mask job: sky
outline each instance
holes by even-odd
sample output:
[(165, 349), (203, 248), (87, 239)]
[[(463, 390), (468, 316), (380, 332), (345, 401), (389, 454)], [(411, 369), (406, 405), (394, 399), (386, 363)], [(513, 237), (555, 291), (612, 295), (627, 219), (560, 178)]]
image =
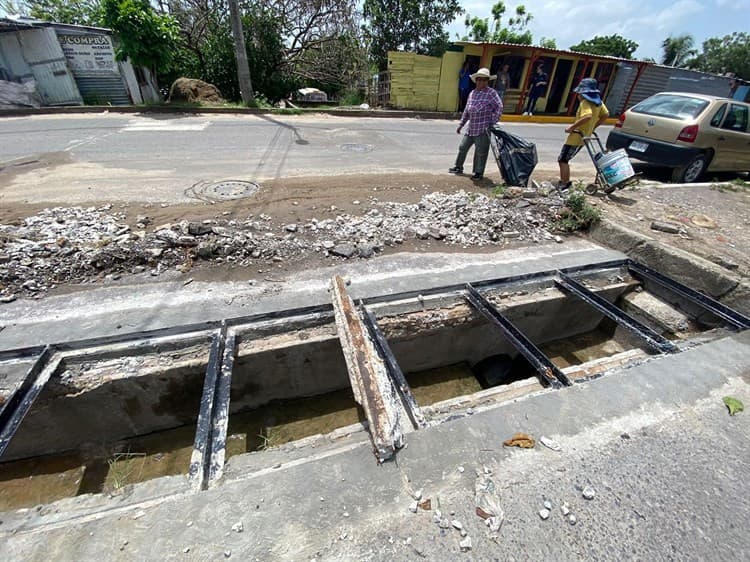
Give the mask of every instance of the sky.
[[(517, 5), (521, 4), (534, 16), (529, 26), (535, 45), (543, 37), (556, 39), (557, 48), (566, 49), (581, 41), (595, 36), (618, 34), (639, 44), (633, 58), (652, 58), (660, 62), (662, 53), (661, 42), (669, 36), (678, 36), (686, 33), (692, 35), (696, 47), (700, 50), (704, 40), (713, 37), (722, 37), (733, 32), (750, 32), (750, 0), (630, 0), (626, 2), (622, 0), (529, 0), (523, 1), (505, 0), (506, 16), (513, 15)], [(462, 0), (461, 4), (471, 16), (489, 17), (494, 0)], [(456, 40), (456, 34), (465, 35), (464, 16), (460, 16), (448, 28), (451, 40)]]
[[(597, 35), (619, 34), (638, 43), (634, 58), (652, 58), (659, 62), (662, 54), (661, 42), (669, 36), (677, 36), (687, 33), (693, 36), (696, 48), (700, 50), (704, 40), (713, 37), (721, 37), (735, 31), (750, 32), (750, 0), (588, 0), (506, 0), (506, 18), (515, 13), (515, 7), (522, 3), (534, 17), (529, 26), (535, 45), (542, 37), (555, 39), (558, 48), (566, 49), (582, 40), (590, 39)], [(473, 16), (489, 17), (491, 7), (497, 0), (459, 0), (464, 9)], [(452, 41), (467, 33), (464, 24), (465, 16), (461, 16), (447, 27)]]

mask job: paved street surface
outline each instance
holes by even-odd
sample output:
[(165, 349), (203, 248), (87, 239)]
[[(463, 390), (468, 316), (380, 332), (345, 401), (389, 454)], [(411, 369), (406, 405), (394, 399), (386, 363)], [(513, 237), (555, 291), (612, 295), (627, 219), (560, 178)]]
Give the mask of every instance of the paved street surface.
[[(198, 183), (237, 179), (261, 182), (288, 177), (402, 173), (444, 174), (453, 163), (460, 138), (455, 132), (457, 121), (436, 120), (338, 117), (325, 115), (305, 116), (227, 115), (101, 115), (39, 116), (0, 119), (0, 163), (6, 166), (0, 173), (0, 202), (44, 202), (67, 203), (109, 200), (168, 202), (189, 202), (185, 190)], [(536, 173), (540, 179), (557, 179), (556, 158), (565, 136), (564, 125), (507, 123), (504, 128), (536, 143), (540, 161)], [(586, 154), (580, 154), (573, 163), (573, 172), (593, 176), (593, 167)], [(500, 173), (490, 155), (486, 174), (499, 183)], [(466, 169), (471, 170), (471, 153)]]

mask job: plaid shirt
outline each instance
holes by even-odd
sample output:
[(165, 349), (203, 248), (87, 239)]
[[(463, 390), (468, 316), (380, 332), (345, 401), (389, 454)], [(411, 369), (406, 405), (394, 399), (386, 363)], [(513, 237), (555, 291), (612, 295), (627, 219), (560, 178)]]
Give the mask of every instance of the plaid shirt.
[(469, 121), (469, 126), (466, 134), (470, 136), (478, 136), (484, 133), (491, 126), (499, 120), (503, 110), (503, 104), (496, 90), (488, 86), (481, 90), (476, 89), (471, 91), (467, 104), (460, 121), (459, 130)]

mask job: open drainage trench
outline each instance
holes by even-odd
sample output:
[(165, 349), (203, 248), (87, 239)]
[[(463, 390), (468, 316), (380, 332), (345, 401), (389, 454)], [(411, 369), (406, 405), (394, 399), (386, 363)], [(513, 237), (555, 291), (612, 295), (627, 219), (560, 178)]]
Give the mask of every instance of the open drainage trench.
[[(44, 385), (18, 420), (0, 459), (0, 512), (29, 507), (83, 494), (116, 494), (133, 484), (168, 475), (188, 475), (198, 490), (233, 476), (232, 463), (243, 454), (263, 455), (266, 450), (322, 434), (330, 444), (340, 435), (369, 434), (376, 452), (384, 434), (396, 450), (408, 433), (489, 407), (563, 381), (573, 383), (601, 375), (608, 370), (724, 335), (733, 326), (704, 308), (634, 277), (625, 265), (580, 273), (574, 278), (587, 291), (648, 327), (645, 335), (614, 320), (548, 275), (478, 287), (479, 299), (501, 314), (512, 330), (506, 332), (459, 287), (424, 294), (374, 299), (357, 307), (343, 289), (338, 306), (251, 322), (213, 330), (59, 352), (45, 363), (34, 386)], [(0, 362), (1, 369), (28, 368), (29, 358)], [(380, 359), (390, 387), (385, 392), (376, 372)], [(520, 352), (514, 329), (533, 344)], [(381, 341), (377, 355), (368, 356), (365, 344)], [(346, 308), (358, 312), (347, 327)], [(357, 329), (369, 334), (365, 343), (358, 340)], [(547, 358), (554, 368), (541, 376)], [(541, 366), (529, 349), (543, 357)], [(1, 396), (7, 407), (14, 401)]]

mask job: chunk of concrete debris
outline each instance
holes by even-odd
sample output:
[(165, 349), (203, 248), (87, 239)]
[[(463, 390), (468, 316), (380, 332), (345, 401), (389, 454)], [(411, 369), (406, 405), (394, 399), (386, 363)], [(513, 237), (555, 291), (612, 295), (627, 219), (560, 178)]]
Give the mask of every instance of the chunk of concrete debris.
[(582, 496), (587, 500), (591, 500), (595, 497), (595, 493), (596, 493), (594, 488), (590, 486), (586, 486), (583, 490), (582, 492)]
[(576, 525), (577, 523), (577, 517), (573, 514), (571, 513), (568, 517), (568, 522), (572, 525)]
[(419, 505), (419, 501), (415, 501), (409, 504), (409, 511), (413, 513), (417, 513)]
[(503, 442), (503, 445), (509, 447), (530, 448), (534, 448), (535, 444), (534, 438), (528, 434), (519, 432), (515, 434), (509, 439)]
[(357, 251), (356, 247), (352, 244), (346, 243), (335, 245), (331, 250), (330, 249), (331, 254), (341, 257), (350, 258), (355, 255)]
[(538, 512), (540, 517), (542, 520), (546, 520), (549, 518), (550, 514), (550, 510), (546, 508), (543, 508)]
[(244, 531), (244, 527), (242, 521), (240, 521), (232, 525), (232, 526), (231, 530), (235, 532), (240, 533)]
[(558, 452), (562, 450), (561, 445), (556, 441), (550, 438), (545, 436), (540, 436), (539, 440), (542, 445), (551, 450)]
[(466, 537), (462, 539), (459, 543), (459, 546), (462, 552), (466, 552), (472, 549), (472, 542), (470, 537), (466, 535)]
[(682, 226), (677, 224), (664, 221), (653, 221), (650, 228), (653, 230), (659, 231), (671, 234), (678, 234), (682, 231)]

